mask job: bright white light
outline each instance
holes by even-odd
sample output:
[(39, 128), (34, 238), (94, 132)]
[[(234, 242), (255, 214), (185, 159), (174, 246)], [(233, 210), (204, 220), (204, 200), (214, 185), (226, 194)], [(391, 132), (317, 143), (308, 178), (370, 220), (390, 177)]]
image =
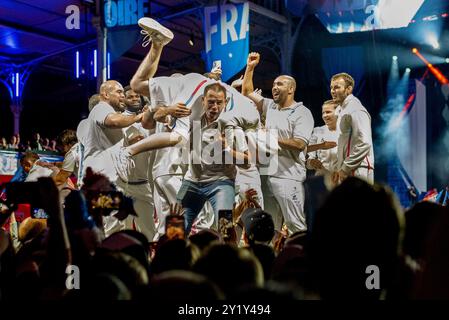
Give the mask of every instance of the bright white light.
[(110, 79), (110, 54), (108, 51), (107, 56), (107, 79)]
[(337, 34), (343, 33), (343, 24), (340, 22), (338, 25), (338, 27), (336, 33), (339, 33)]
[(406, 73), (410, 73), (411, 71), (411, 69), (410, 68), (406, 68), (405, 71)]
[(427, 37), (427, 39), (430, 45), (435, 49), (439, 49), (440, 47), (440, 45), (437, 38), (435, 34), (429, 34)]
[(94, 64), (94, 77), (97, 77), (97, 50), (94, 50), (93, 56)]
[(79, 61), (80, 63), (79, 58), (79, 51), (76, 51), (76, 78), (79, 78)]
[(19, 77), (19, 73), (16, 73), (15, 76), (16, 80), (15, 78), (16, 92), (16, 97), (19, 97), (20, 93), (19, 92), (19, 81), (20, 83)]
[(397, 56), (393, 56), (392, 58), (395, 62), (396, 60), (397, 62), (398, 58)]
[(447, 63), (449, 63), (449, 58), (446, 58), (445, 61)]
[(353, 21), (352, 20), (349, 28), (347, 32), (350, 33), (356, 32), (355, 31), (355, 25)]

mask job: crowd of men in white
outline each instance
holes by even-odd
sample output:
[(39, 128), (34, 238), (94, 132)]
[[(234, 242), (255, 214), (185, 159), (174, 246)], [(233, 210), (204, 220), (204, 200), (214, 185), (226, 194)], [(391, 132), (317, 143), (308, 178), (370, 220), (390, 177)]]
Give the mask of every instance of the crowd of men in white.
[(232, 210), (248, 189), (257, 191), (256, 200), (272, 216), (278, 231), (285, 225), (289, 233), (306, 230), (303, 183), (306, 178), (306, 169), (315, 170), (317, 174), (325, 176), (330, 185), (336, 185), (349, 176), (357, 176), (372, 183), (374, 176), (374, 160), (370, 115), (357, 98), (352, 95), (355, 80), (344, 72), (331, 78), (331, 99), (322, 105), (322, 117), (326, 125), (314, 128), (313, 114), (301, 103), (294, 100), (296, 84), (292, 77), (285, 75), (278, 76), (273, 82), (272, 99), (261, 96), (253, 87), (253, 73), (260, 60), (260, 54), (253, 52), (249, 54), (244, 77), (230, 85), (220, 81), (221, 69), (216, 68), (206, 75), (194, 74), (174, 74), (169, 77), (155, 77), (163, 47), (173, 39), (172, 32), (150, 18), (141, 18), (138, 23), (151, 42), (150, 50), (126, 88), (112, 79), (102, 84), (98, 95), (99, 102), (93, 104), (88, 117), (80, 122), (77, 131), (78, 142), (66, 154), (62, 174), (76, 173), (80, 182), (87, 167), (105, 175), (126, 195), (132, 197), (137, 215), (121, 221), (109, 215), (104, 221), (105, 235), (133, 226), (146, 235), (150, 241), (156, 240), (165, 232), (164, 219), (170, 212), (170, 205), (177, 203), (183, 206), (187, 234), (203, 228), (215, 227), (219, 210)]

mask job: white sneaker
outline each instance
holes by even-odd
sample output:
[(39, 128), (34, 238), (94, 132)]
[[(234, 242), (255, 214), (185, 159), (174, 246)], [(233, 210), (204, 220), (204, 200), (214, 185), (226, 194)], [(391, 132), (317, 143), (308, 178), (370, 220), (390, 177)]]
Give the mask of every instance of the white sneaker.
[(172, 31), (167, 28), (163, 26), (155, 20), (147, 17), (143, 17), (138, 20), (138, 25), (144, 30), (141, 30), (141, 34), (145, 35), (142, 45), (145, 48), (151, 41), (160, 43), (164, 45), (168, 44), (174, 37)]
[(135, 168), (135, 163), (131, 156), (128, 153), (125, 148), (121, 147), (117, 152), (113, 152), (112, 155), (113, 164), (120, 179), (124, 181), (124, 182), (128, 182), (128, 178), (131, 173), (131, 169)]

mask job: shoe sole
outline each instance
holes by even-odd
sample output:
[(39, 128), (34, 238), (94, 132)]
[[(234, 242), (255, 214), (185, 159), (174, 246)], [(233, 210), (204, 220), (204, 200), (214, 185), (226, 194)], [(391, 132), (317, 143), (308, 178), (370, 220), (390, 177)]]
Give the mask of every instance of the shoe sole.
[(174, 37), (174, 35), (171, 30), (170, 30), (159, 23), (155, 20), (147, 17), (143, 17), (138, 20), (138, 25), (143, 29), (149, 31), (155, 31), (163, 35), (163, 36), (171, 41)]

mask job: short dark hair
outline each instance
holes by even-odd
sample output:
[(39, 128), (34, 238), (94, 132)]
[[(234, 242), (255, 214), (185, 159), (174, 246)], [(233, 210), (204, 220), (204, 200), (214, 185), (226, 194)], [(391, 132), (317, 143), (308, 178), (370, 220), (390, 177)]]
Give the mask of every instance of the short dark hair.
[(67, 146), (76, 144), (78, 141), (76, 134), (76, 133), (74, 130), (66, 129), (58, 136), (57, 141), (58, 145), (63, 146)]
[(25, 152), (20, 160), (20, 161), (22, 165), (25, 161), (29, 161), (33, 163), (38, 160), (39, 160), (39, 155), (37, 153), (29, 151), (28, 151), (26, 152)]
[(226, 89), (221, 84), (217, 83), (213, 83), (208, 85), (204, 88), (204, 96), (206, 96), (207, 92), (211, 90), (215, 91), (216, 92), (220, 92), (220, 91), (224, 93), (225, 99), (226, 97)]

